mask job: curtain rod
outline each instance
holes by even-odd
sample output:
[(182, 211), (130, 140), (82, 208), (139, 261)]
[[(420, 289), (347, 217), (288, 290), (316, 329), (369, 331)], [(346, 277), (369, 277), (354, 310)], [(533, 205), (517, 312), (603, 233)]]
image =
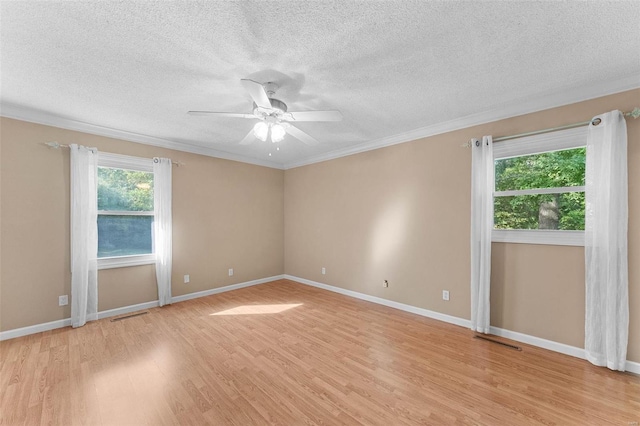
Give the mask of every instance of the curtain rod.
[[(48, 142), (42, 143), (45, 145), (51, 148), (56, 149), (65, 148), (69, 148), (70, 146), (65, 144), (61, 144), (57, 142), (53, 141), (52, 142)], [(172, 161), (172, 164), (178, 167), (184, 166), (187, 164), (182, 162), (176, 161)]]
[[(523, 137), (530, 136), (547, 133), (555, 131), (563, 130), (585, 126), (590, 124), (592, 120), (576, 123), (550, 128), (529, 132), (514, 135), (498, 137), (493, 139), (493, 142), (499, 142)], [(623, 116), (627, 117), (631, 117), (635, 119), (640, 118), (640, 107), (636, 107), (631, 111), (623, 113)], [(463, 147), (471, 147), (471, 140), (461, 145)], [(600, 122), (594, 123), (596, 126)]]

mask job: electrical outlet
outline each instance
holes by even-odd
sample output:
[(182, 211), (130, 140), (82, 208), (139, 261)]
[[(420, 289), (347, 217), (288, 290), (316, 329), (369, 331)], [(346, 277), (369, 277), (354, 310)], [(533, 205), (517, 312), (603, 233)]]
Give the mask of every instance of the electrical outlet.
[(189, 283), (190, 281), (190, 277), (187, 273), (185, 276), (184, 274), (184, 283)]
[(443, 290), (442, 293), (442, 299), (446, 301), (449, 301), (450, 299), (449, 291), (445, 290)]
[(59, 296), (59, 306), (64, 306), (68, 305), (68, 295), (61, 295), (63, 296)]
[(323, 267), (321, 268), (321, 272), (324, 276), (326, 274), (326, 270), (325, 267)]
[(389, 283), (388, 280), (384, 280), (383, 283), (383, 287), (387, 288), (389, 287)]
[(228, 275), (231, 276), (235, 275), (234, 274), (234, 271), (231, 267), (228, 271)]

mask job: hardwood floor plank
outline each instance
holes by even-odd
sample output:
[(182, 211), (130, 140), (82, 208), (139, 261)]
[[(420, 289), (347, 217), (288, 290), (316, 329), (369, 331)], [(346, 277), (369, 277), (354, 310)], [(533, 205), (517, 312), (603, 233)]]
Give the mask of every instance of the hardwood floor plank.
[(99, 320), (77, 329), (67, 328), (0, 342), (0, 425), (230, 425), (489, 425), (626, 425), (640, 421), (640, 377), (596, 367), (584, 361), (520, 343), (522, 352), (475, 338), (470, 330), (285, 280), (269, 283), (153, 309), (146, 314), (117, 321)]

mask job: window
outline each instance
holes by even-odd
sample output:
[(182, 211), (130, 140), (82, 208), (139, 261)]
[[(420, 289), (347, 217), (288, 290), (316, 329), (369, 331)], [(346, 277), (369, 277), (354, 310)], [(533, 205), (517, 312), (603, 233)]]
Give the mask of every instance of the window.
[(494, 145), (494, 169), (495, 173), (493, 241), (506, 242), (564, 245), (584, 245), (585, 197), (585, 165), (587, 128), (578, 128), (516, 139), (508, 142), (499, 142)]
[(152, 160), (105, 153), (99, 153), (98, 165), (98, 268), (102, 269), (154, 263), (153, 236), (154, 204), (153, 188), (154, 178)]

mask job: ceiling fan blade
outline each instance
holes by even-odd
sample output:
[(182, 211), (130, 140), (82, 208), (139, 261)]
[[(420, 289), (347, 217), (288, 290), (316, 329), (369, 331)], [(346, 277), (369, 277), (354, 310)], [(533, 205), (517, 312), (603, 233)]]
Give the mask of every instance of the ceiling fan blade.
[(255, 115), (251, 114), (235, 113), (225, 112), (203, 111), (190, 111), (186, 112), (190, 115), (199, 116), (216, 116), (225, 117), (246, 118), (257, 118)]
[(247, 79), (240, 79), (243, 85), (250, 95), (257, 106), (271, 109), (272, 105), (264, 88), (261, 84), (255, 81)]
[(252, 143), (255, 139), (255, 137), (252, 128), (249, 132), (239, 143), (239, 145), (248, 145)]
[(286, 132), (292, 136), (298, 139), (309, 146), (314, 146), (320, 142), (301, 130), (291, 125), (286, 127)]
[(284, 114), (282, 119), (286, 121), (341, 121), (343, 117), (340, 111), (334, 110), (328, 111), (312, 111), (290, 112)]

